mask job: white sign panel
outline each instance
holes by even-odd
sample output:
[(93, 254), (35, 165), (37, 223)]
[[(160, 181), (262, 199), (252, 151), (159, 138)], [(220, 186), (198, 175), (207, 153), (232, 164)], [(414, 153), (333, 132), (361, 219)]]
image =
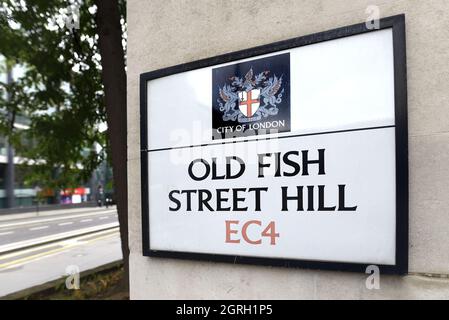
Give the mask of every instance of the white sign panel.
[(367, 30), (365, 25), (357, 25), (145, 74), (141, 75), (142, 125), (142, 174), (143, 242), (145, 255), (236, 262), (362, 271), (368, 265), (378, 265), (386, 272), (404, 273), (407, 268), (407, 144), (404, 24), (403, 15), (381, 20), (381, 30)]

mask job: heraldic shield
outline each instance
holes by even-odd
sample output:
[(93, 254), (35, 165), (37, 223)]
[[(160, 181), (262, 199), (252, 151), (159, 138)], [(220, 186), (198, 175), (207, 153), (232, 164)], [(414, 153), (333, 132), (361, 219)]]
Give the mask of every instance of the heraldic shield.
[(248, 118), (252, 117), (257, 111), (259, 109), (260, 103), (260, 89), (252, 89), (254, 90), (244, 91), (239, 91), (238, 96), (239, 94), (239, 108), (242, 113)]
[[(276, 132), (290, 132), (290, 53), (284, 53), (216, 67), (212, 69), (212, 117), (213, 139), (225, 139), (231, 136), (248, 136), (262, 134), (267, 134), (266, 131), (256, 129), (263, 127), (276, 128)], [(271, 129), (270, 134), (275, 132)]]

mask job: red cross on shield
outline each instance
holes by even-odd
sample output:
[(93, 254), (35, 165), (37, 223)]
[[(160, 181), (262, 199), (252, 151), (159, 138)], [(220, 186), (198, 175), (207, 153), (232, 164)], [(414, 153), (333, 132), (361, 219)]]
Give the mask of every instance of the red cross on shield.
[(257, 111), (260, 105), (260, 89), (252, 89), (254, 90), (246, 91), (241, 91), (238, 93), (239, 97), (239, 108), (242, 113), (247, 117), (249, 118), (253, 116)]

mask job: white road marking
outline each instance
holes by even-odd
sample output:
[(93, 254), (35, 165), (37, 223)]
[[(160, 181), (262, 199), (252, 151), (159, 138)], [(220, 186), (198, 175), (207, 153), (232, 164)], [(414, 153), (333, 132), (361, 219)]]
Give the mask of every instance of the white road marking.
[(0, 228), (12, 227), (16, 227), (29, 224), (47, 222), (51, 222), (59, 220), (64, 220), (77, 218), (82, 217), (98, 215), (109, 214), (115, 214), (117, 210), (110, 209), (112, 210), (106, 210), (98, 212), (80, 214), (72, 215), (68, 215), (57, 217), (42, 219), (28, 221), (22, 222), (18, 222), (8, 223), (8, 221), (5, 222), (7, 223), (0, 223)]
[(11, 243), (4, 245), (0, 245), (0, 254), (9, 251), (38, 244), (45, 242), (55, 241), (70, 237), (77, 236), (84, 234), (98, 231), (111, 228), (118, 227), (118, 222), (114, 222), (112, 223), (104, 224), (66, 232), (55, 234), (49, 236), (45, 236), (29, 240), (27, 240)]
[[(68, 239), (57, 240), (49, 244), (36, 246), (31, 248), (19, 250), (11, 253), (3, 254), (0, 253), (0, 261), (13, 257), (20, 256), (28, 253), (32, 253), (35, 251), (40, 251), (43, 249), (54, 247), (59, 245), (64, 246), (70, 245), (81, 242), (85, 242), (84, 239), (93, 237), (91, 233), (87, 235), (81, 235), (74, 238)], [(95, 232), (95, 235), (102, 235), (112, 233), (117, 233), (118, 235), (118, 230), (110, 229), (107, 230)]]
[(89, 222), (93, 220), (91, 219), (85, 219), (80, 221), (83, 223), (84, 222)]
[(48, 228), (50, 226), (39, 226), (41, 227), (36, 227), (28, 229), (31, 231), (39, 230)]
[(62, 226), (73, 224), (73, 222), (66, 222), (64, 223), (60, 223), (57, 225)]
[(5, 235), (11, 234), (15, 232), (12, 231), (8, 231), (10, 232), (4, 232), (0, 233), (0, 236)]
[(106, 216), (104, 217), (100, 217), (99, 220), (102, 220), (107, 219), (110, 217)]

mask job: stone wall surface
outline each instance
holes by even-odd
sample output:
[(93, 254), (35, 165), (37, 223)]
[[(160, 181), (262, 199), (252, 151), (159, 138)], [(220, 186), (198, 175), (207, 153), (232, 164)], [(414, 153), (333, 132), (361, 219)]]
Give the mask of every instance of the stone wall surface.
[[(131, 293), (131, 299), (161, 299), (165, 298), (200, 299), (264, 299), (283, 298), (287, 299), (378, 298), (449, 298), (449, 234), (449, 97), (449, 0), (195, 0), (128, 0), (128, 49), (127, 53), (128, 99), (128, 162)], [(382, 17), (406, 14), (407, 42), (410, 191), (410, 229), (409, 276), (382, 276), (380, 290), (368, 290), (365, 286), (366, 274), (223, 264), (143, 257), (141, 238), (139, 79), (140, 73), (191, 61), (365, 21), (367, 16), (365, 12), (368, 5), (378, 5)]]

